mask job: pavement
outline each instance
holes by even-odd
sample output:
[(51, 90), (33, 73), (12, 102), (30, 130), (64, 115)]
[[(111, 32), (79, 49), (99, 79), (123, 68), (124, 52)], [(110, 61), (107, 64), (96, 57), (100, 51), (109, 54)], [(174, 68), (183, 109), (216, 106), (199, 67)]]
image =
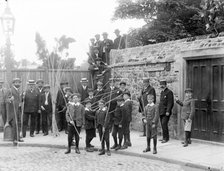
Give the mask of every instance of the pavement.
[[(114, 153), (119, 154), (130, 156), (141, 157), (147, 159), (159, 160), (164, 162), (176, 164), (184, 166), (206, 170), (214, 171), (218, 170), (220, 171), (224, 171), (224, 144), (213, 143), (209, 143), (204, 141), (193, 140), (191, 145), (187, 147), (183, 147), (180, 140), (171, 139), (169, 142), (163, 144), (158, 141), (157, 149), (158, 153), (153, 155), (152, 152), (144, 153), (142, 152), (146, 147), (146, 137), (140, 137), (141, 132), (131, 131), (131, 138), (132, 146), (127, 149), (115, 151), (111, 150), (112, 154)], [(67, 136), (68, 135), (61, 131), (59, 136), (55, 136), (52, 134), (45, 136), (42, 134), (35, 135), (35, 137), (31, 137), (27, 136), (24, 140), (25, 142), (19, 144), (18, 146), (25, 147), (23, 146), (34, 147), (49, 147), (62, 149), (66, 149), (67, 145)], [(82, 130), (80, 136), (82, 137), (80, 141), (80, 149), (85, 149), (85, 132), (86, 131)], [(3, 134), (1, 131), (0, 136), (0, 147), (5, 146), (12, 146), (12, 142), (3, 141)], [(96, 149), (100, 148), (100, 143), (98, 135), (92, 140), (91, 144), (97, 148)], [(113, 141), (112, 136), (110, 139), (111, 143), (110, 145), (113, 146)], [(29, 135), (29, 133), (26, 134)], [(160, 139), (160, 137), (157, 138)]]

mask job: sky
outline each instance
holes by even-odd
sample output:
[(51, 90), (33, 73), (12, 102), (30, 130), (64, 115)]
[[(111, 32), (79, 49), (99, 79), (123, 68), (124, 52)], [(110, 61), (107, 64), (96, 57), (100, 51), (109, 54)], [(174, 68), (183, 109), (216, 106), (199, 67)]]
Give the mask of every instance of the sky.
[[(76, 57), (76, 65), (80, 65), (87, 57), (86, 53), (88, 50), (89, 39), (93, 37), (96, 33), (108, 32), (109, 38), (113, 40), (115, 36), (113, 32), (117, 28), (121, 30), (121, 34), (127, 33), (130, 28), (135, 28), (140, 27), (145, 23), (140, 20), (123, 20), (111, 21), (115, 8), (118, 5), (116, 0), (8, 0), (10, 8), (16, 19), (15, 28), (15, 32), (12, 39), (15, 56), (16, 60), (26, 59), (37, 62), (38, 60), (36, 54), (35, 33), (38, 32), (46, 41), (48, 49), (52, 49), (55, 43), (54, 39), (64, 35), (75, 38), (76, 42), (71, 44), (69, 50), (69, 57)], [(3, 12), (6, 4), (4, 0), (0, 0), (0, 16)], [(0, 45), (5, 44), (1, 38)], [(0, 37), (2, 37), (2, 31), (0, 31)]]

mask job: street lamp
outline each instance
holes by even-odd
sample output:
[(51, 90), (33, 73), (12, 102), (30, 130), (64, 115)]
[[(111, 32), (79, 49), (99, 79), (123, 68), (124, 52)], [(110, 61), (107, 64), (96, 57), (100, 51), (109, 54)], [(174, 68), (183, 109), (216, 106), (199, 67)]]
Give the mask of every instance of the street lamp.
[(2, 19), (1, 20), (3, 31), (6, 37), (6, 41), (5, 58), (5, 62), (6, 72), (7, 82), (10, 83), (12, 78), (11, 70), (13, 67), (12, 60), (12, 56), (11, 45), (10, 36), (13, 35), (14, 31), (15, 22), (15, 18), (10, 9), (7, 2), (7, 5), (4, 12), (3, 13), (0, 19)]

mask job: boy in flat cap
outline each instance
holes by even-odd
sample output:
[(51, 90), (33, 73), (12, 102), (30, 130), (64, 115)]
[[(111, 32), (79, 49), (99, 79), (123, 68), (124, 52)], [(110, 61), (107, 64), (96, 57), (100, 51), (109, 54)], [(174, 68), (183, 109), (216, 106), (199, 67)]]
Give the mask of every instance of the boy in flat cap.
[(50, 90), (50, 85), (45, 85), (44, 88), (44, 92), (45, 93), (41, 94), (40, 103), (41, 108), (42, 122), (42, 131), (43, 129), (44, 136), (48, 135), (49, 128), (48, 127), (51, 122), (52, 108), (52, 100)]
[(127, 84), (125, 81), (121, 81), (119, 85), (120, 85), (119, 89), (119, 93), (122, 94), (127, 91), (129, 90), (126, 88)]
[(94, 93), (94, 97), (96, 98), (96, 102), (100, 102), (98, 101), (103, 98), (105, 92), (103, 88), (103, 84), (102, 81), (98, 81), (97, 84), (97, 88)]
[(96, 126), (98, 130), (101, 143), (101, 150), (99, 154), (100, 155), (104, 155), (105, 153), (105, 142), (106, 144), (107, 150), (106, 152), (109, 157), (111, 155), (110, 150), (110, 145), (109, 136), (110, 130), (109, 132), (110, 126), (110, 115), (108, 115), (107, 107), (105, 105), (105, 101), (101, 99), (98, 104), (99, 104), (99, 108), (96, 112)]
[[(156, 93), (154, 87), (153, 88), (150, 84), (150, 82), (149, 78), (145, 78), (147, 77), (143, 78), (143, 87), (138, 98), (140, 104), (139, 108), (139, 112), (143, 114), (144, 114), (144, 109), (145, 107), (148, 103), (147, 99), (147, 95), (150, 94), (154, 96), (153, 104), (154, 103), (155, 105), (156, 101)], [(143, 122), (143, 136), (146, 136), (146, 126)]]
[(93, 149), (94, 146), (93, 146), (90, 144), (93, 138), (96, 137), (95, 126), (95, 111), (93, 111), (91, 107), (92, 105), (91, 100), (87, 99), (85, 101), (85, 122), (86, 138), (86, 150), (87, 152), (91, 152), (95, 151)]
[(155, 104), (154, 101), (154, 95), (150, 94), (148, 94), (147, 97), (148, 104), (145, 106), (144, 111), (144, 118), (142, 119), (143, 121), (146, 125), (146, 131), (147, 137), (146, 135), (147, 144), (147, 148), (142, 152), (146, 152), (151, 151), (150, 143), (151, 141), (151, 137), (153, 140), (153, 154), (156, 154), (157, 152), (157, 128), (159, 119), (158, 108)]
[[(124, 114), (123, 109), (124, 101), (123, 97), (120, 96), (116, 98), (117, 103), (116, 110), (115, 108), (113, 119), (112, 117), (113, 123), (113, 130), (112, 134), (114, 141), (114, 146), (110, 148), (112, 149), (119, 150), (121, 148), (123, 137), (123, 132), (122, 121), (124, 116), (123, 116)], [(117, 135), (118, 136), (119, 144), (117, 141)]]
[(193, 94), (193, 90), (191, 88), (187, 88), (185, 91), (185, 98), (183, 102), (181, 102), (177, 97), (176, 99), (176, 103), (180, 105), (182, 108), (181, 113), (181, 117), (184, 123), (185, 139), (183, 147), (187, 147), (189, 143), (190, 145), (191, 143), (191, 132), (192, 122), (195, 112), (195, 102), (192, 95)]
[(160, 81), (160, 88), (162, 89), (160, 97), (159, 109), (160, 119), (161, 124), (162, 128), (163, 136), (162, 143), (165, 143), (169, 141), (169, 133), (168, 124), (170, 117), (172, 113), (172, 109), (174, 104), (174, 100), (173, 93), (170, 89), (167, 88), (167, 82), (165, 80), (161, 80), (163, 81)]
[(72, 97), (74, 103), (69, 104), (67, 108), (66, 115), (66, 119), (68, 123), (68, 147), (66, 152), (64, 153), (66, 154), (70, 153), (73, 139), (73, 136), (75, 136), (75, 146), (76, 144), (75, 152), (78, 154), (80, 154), (79, 147), (80, 133), (82, 125), (86, 124), (85, 123), (85, 110), (84, 106), (80, 103), (81, 97), (82, 96), (78, 93), (74, 93), (71, 97)]
[(94, 90), (92, 88), (88, 88), (88, 94), (89, 96), (84, 100), (87, 101), (85, 100), (90, 100), (91, 102), (91, 109), (94, 110), (96, 109), (98, 104), (97, 105), (96, 98), (94, 96)]
[(125, 149), (129, 147), (127, 146), (131, 146), (130, 135), (130, 123), (132, 120), (132, 101), (130, 99), (131, 95), (129, 91), (125, 91), (123, 94), (124, 103), (123, 110), (124, 113), (122, 121), (123, 134), (124, 138), (124, 143), (122, 147), (121, 148), (121, 149)]

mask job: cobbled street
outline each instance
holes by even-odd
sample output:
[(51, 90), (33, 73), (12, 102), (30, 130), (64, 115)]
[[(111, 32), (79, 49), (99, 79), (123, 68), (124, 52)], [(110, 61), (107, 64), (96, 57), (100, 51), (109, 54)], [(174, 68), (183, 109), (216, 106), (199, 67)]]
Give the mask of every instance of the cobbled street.
[(93, 170), (99, 171), (104, 170), (131, 171), (139, 170), (150, 171), (180, 171), (184, 170), (180, 166), (159, 161), (156, 161), (138, 157), (134, 157), (116, 154), (112, 153), (112, 156), (98, 156), (97, 152), (89, 153), (81, 149), (81, 154), (77, 155), (73, 149), (72, 154), (64, 155), (65, 149), (50, 148), (40, 147), (0, 147), (1, 154), (0, 159), (0, 171), (70, 171), (74, 170), (85, 171)]

